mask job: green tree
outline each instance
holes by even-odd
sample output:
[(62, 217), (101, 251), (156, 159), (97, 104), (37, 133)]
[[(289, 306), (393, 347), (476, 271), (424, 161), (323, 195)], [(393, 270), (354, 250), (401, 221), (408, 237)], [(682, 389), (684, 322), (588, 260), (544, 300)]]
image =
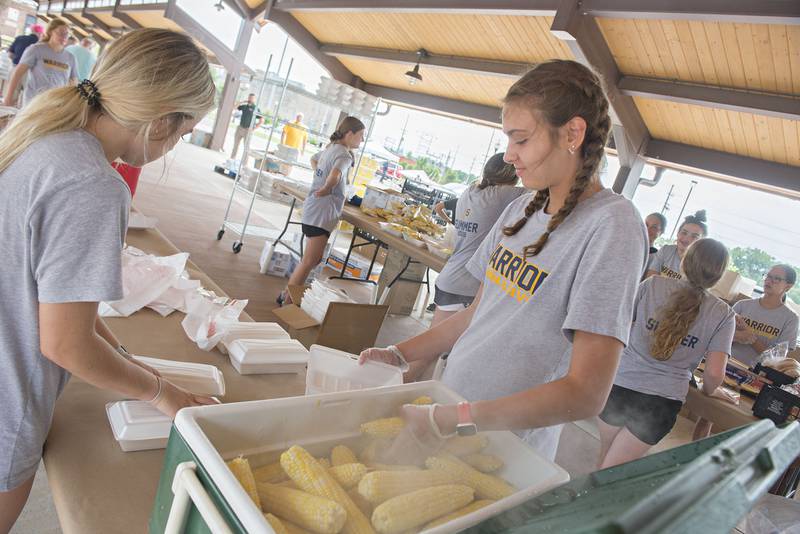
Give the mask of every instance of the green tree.
[(731, 269), (737, 271), (743, 276), (751, 279), (760, 284), (769, 269), (778, 262), (774, 257), (761, 249), (748, 247), (749, 248), (736, 247), (730, 249), (731, 263)]

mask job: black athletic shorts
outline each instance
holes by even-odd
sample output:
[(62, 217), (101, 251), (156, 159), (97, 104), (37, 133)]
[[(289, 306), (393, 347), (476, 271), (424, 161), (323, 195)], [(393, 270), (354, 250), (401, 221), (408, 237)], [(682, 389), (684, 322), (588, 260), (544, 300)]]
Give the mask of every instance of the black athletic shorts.
[(465, 296), (447, 292), (442, 290), (438, 286), (435, 287), (434, 302), (438, 307), (443, 309), (443, 311), (456, 311), (468, 307), (474, 300), (475, 296)]
[(323, 236), (330, 237), (331, 233), (325, 229), (311, 225), (301, 224), (301, 229), (303, 234), (307, 237), (312, 237)]
[(604, 408), (599, 416), (602, 421), (613, 426), (626, 428), (639, 440), (650, 445), (655, 445), (672, 430), (683, 402), (659, 396), (642, 393), (619, 386), (614, 385)]

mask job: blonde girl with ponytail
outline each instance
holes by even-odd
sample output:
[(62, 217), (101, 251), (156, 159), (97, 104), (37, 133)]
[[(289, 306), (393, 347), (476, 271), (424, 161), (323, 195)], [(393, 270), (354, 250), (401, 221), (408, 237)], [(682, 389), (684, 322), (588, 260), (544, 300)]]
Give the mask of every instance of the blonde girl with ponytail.
[(504, 161), (513, 165), (523, 185), (531, 191), (510, 203), (465, 268), (482, 283), (472, 304), (421, 335), (385, 349), (372, 348), (361, 353), (361, 361), (377, 360), (410, 368), (408, 378), (431, 364), (443, 353), (449, 353), (441, 380), (470, 402), (462, 406), (406, 407), (403, 411), (414, 439), (400, 441), (400, 448), (419, 442), (437, 445), (442, 436), (479, 430), (515, 430), (545, 457), (554, 459), (562, 423), (593, 417), (601, 411), (612, 385), (622, 348), (627, 342), (637, 286), (646, 266), (647, 236), (641, 217), (629, 200), (603, 188), (598, 173), (611, 126), (608, 101), (600, 79), (591, 70), (574, 61), (554, 60), (537, 65), (511, 87), (503, 104), (502, 127), (509, 138)]
[(27, 498), (51, 422), (55, 401), (71, 375), (127, 398), (145, 400), (170, 417), (183, 407), (216, 402), (210, 398), (195, 396), (160, 378), (156, 373), (132, 360), (97, 315), (98, 302), (122, 298), (121, 253), (126, 231), (131, 192), (110, 164), (118, 159), (137, 167), (161, 157), (213, 107), (215, 90), (205, 55), (187, 36), (167, 30), (149, 29), (130, 32), (109, 45), (95, 66), (91, 79), (75, 85), (50, 90), (36, 97), (0, 136), (0, 237), (6, 254), (0, 280), (0, 401), (0, 534), (9, 531)]
[(711, 396), (722, 383), (735, 329), (735, 315), (729, 306), (707, 291), (720, 280), (728, 265), (729, 255), (724, 245), (716, 240), (704, 238), (696, 241), (687, 248), (681, 263), (682, 279), (657, 276), (646, 279), (639, 287), (629, 344), (624, 350), (614, 385), (598, 423), (601, 439), (601, 450), (598, 467), (605, 468), (639, 458), (671, 431), (687, 394), (690, 379), (696, 367), (705, 358), (702, 392)]

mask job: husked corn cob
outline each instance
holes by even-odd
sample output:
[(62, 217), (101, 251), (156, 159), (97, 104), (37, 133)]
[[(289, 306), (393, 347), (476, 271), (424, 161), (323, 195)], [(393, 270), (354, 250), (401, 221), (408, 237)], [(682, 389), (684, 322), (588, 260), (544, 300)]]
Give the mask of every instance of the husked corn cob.
[(451, 438), (444, 443), (443, 450), (459, 457), (478, 453), (488, 445), (488, 437), (484, 434), (479, 433), (472, 436), (458, 436)]
[(389, 448), (392, 440), (380, 438), (378, 439), (371, 439), (362, 450), (360, 455), (361, 463), (367, 464), (374, 463), (381, 453)]
[(318, 496), (330, 499), (338, 503), (345, 509), (347, 516), (342, 532), (346, 534), (373, 534), (374, 530), (368, 520), (333, 477), (324, 467), (302, 447), (295, 445), (281, 455), (281, 464), (288, 475), (302, 490)]
[(391, 417), (389, 418), (384, 418), (371, 421), (361, 424), (361, 433), (378, 438), (393, 438), (399, 435), (405, 424), (402, 418), (398, 417)]
[(429, 396), (420, 396), (412, 401), (411, 404), (418, 405), (426, 405), (433, 404), (433, 399)]
[(345, 510), (340, 504), (330, 499), (311, 494), (307, 492), (266, 483), (258, 483), (257, 487), (264, 511), (274, 514), (284, 520), (291, 521), (318, 534), (335, 534), (341, 530), (347, 518)]
[(256, 487), (256, 482), (248, 460), (242, 457), (238, 457), (226, 463), (228, 467), (242, 486), (248, 495), (253, 501), (256, 506), (261, 510), (261, 505)]
[(436, 527), (473, 512), (495, 502), (491, 500), (477, 500), (460, 509), (439, 518), (425, 525), (422, 530), (424, 530)]
[(426, 459), (426, 465), (429, 469), (438, 470), (443, 470), (453, 475), (458, 483), (467, 485), (475, 489), (477, 496), (481, 499), (499, 500), (514, 493), (515, 489), (509, 484), (498, 477), (480, 472), (470, 466), (461, 460), (451, 455), (444, 454)]
[(308, 530), (302, 528), (288, 521), (282, 520), (283, 525), (289, 534), (312, 534), (312, 532)]
[(275, 462), (260, 467), (253, 470), (254, 479), (258, 482), (275, 483), (286, 479), (287, 477), (280, 464), (280, 462)]
[(336, 445), (331, 451), (330, 460), (333, 467), (345, 464), (358, 463), (358, 460), (354, 452), (346, 446), (342, 445)]
[(356, 486), (367, 473), (367, 469), (365, 465), (360, 463), (351, 463), (335, 466), (330, 468), (329, 471), (336, 481), (346, 490)]
[(276, 534), (288, 534), (288, 531), (282, 522), (278, 518), (271, 514), (268, 513), (263, 515), (267, 521), (270, 525)]
[(359, 509), (363, 512), (366, 517), (370, 518), (374, 508), (372, 504), (368, 501), (358, 492), (358, 488), (356, 486), (347, 492), (349, 497), (350, 497)]
[(372, 522), (379, 534), (399, 534), (463, 507), (472, 501), (474, 492), (472, 488), (462, 485), (451, 484), (426, 488), (392, 498), (376, 507), (372, 515)]
[(369, 471), (418, 471), (422, 469), (415, 465), (390, 464), (380, 463), (375, 463), (371, 464), (368, 464), (367, 467)]
[(503, 460), (496, 456), (492, 455), (477, 453), (479, 454), (474, 454), (468, 455), (462, 458), (465, 462), (474, 468), (484, 473), (492, 473), (502, 468), (504, 464)]
[(329, 469), (331, 466), (330, 460), (328, 458), (320, 457), (322, 458), (317, 458), (317, 460), (320, 464), (321, 465), (327, 469)]
[(294, 489), (299, 489), (298, 487), (293, 480), (289, 479), (283, 481), (275, 483), (275, 485), (282, 487)]
[(377, 471), (366, 474), (358, 484), (358, 492), (372, 504), (379, 504), (394, 497), (432, 486), (452, 484), (457, 482), (456, 477), (448, 471), (436, 470), (400, 471)]

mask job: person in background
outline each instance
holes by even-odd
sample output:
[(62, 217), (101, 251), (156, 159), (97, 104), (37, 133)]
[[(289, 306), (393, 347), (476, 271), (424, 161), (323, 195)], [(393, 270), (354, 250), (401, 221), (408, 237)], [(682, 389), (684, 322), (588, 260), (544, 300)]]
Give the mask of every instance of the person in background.
[(299, 150), (300, 154), (304, 155), (306, 147), (308, 135), (306, 126), (302, 124), (304, 116), (301, 112), (296, 115), (294, 122), (286, 123), (282, 131), (281, 144), (288, 146), (295, 149)]
[(712, 395), (722, 383), (735, 329), (734, 313), (727, 304), (709, 293), (708, 289), (716, 284), (726, 271), (729, 255), (724, 245), (716, 240), (705, 238), (691, 244), (682, 258), (681, 269), (685, 278), (651, 277), (642, 282), (638, 291), (629, 344), (624, 349), (613, 387), (598, 422), (601, 444), (598, 468), (603, 469), (640, 458), (671, 431), (686, 397), (693, 371), (705, 356), (702, 390), (707, 395)]
[(96, 57), (91, 51), (94, 45), (93, 41), (87, 38), (83, 38), (78, 46), (77, 43), (67, 46), (66, 50), (74, 56), (77, 64), (77, 77), (79, 80), (88, 79), (96, 61)]
[(650, 259), (645, 278), (658, 275), (678, 279), (682, 278), (680, 267), (683, 256), (690, 245), (697, 240), (708, 235), (707, 219), (705, 210), (700, 210), (694, 214), (686, 217), (680, 227), (675, 245), (666, 245), (656, 252), (654, 256)]
[(71, 46), (77, 45), (78, 44), (78, 40), (74, 35), (70, 35), (67, 40), (66, 44), (68, 49)]
[(732, 351), (733, 357), (749, 366), (755, 366), (761, 353), (783, 342), (787, 342), (790, 351), (795, 349), (798, 332), (798, 317), (785, 303), (788, 293), (793, 287), (796, 281), (796, 271), (788, 265), (776, 265), (771, 268), (764, 279), (764, 295), (757, 299), (742, 300), (735, 303), (733, 309), (737, 315), (737, 328)]
[(22, 35), (15, 38), (8, 50), (8, 55), (11, 59), (14, 66), (18, 65), (21, 58), (25, 50), (30, 46), (37, 43), (41, 37), (45, 29), (39, 24), (33, 24), (30, 28), (30, 33), (26, 35)]
[[(289, 286), (303, 284), (311, 271), (321, 262), (329, 237), (338, 224), (343, 210), (349, 174), (354, 165), (353, 151), (364, 141), (365, 125), (356, 117), (348, 116), (341, 121), (330, 138), (330, 144), (323, 150), (314, 155), (311, 160), (314, 176), (312, 184), (303, 206), (301, 231), (306, 238), (304, 252), (300, 263), (295, 269), (288, 281)], [(291, 303), (288, 291), (284, 290), (277, 299), (278, 304)]]
[[(246, 102), (241, 102), (237, 108), (241, 113), (240, 122), (234, 135), (234, 144), (230, 159), (236, 159), (240, 142), (245, 140), (253, 122), (254, 116), (256, 117), (256, 123), (254, 129), (259, 128), (263, 122), (263, 117), (261, 116), (256, 104), (256, 94), (250, 93)], [(247, 155), (245, 153), (242, 157), (246, 159)]]
[(13, 68), (13, 64), (9, 56), (5, 54), (0, 53), (0, 94), (4, 93), (5, 86), (8, 80), (10, 75)]
[(648, 215), (645, 219), (645, 225), (647, 230), (649, 243), (649, 254), (653, 255), (658, 252), (658, 249), (654, 246), (656, 241), (665, 231), (667, 224), (667, 219), (662, 213), (655, 212)]
[(27, 74), (23, 96), (23, 107), (29, 104), (36, 96), (50, 89), (77, 83), (77, 65), (74, 57), (64, 50), (70, 33), (67, 24), (64, 20), (56, 18), (50, 21), (41, 42), (30, 46), (26, 49), (13, 73), (7, 88), (4, 105), (9, 106), (13, 105), (13, 95), (22, 78)]
[(0, 279), (0, 407), (0, 533), (8, 533), (27, 499), (50, 426), (56, 400), (72, 375), (93, 386), (109, 390), (121, 398), (143, 400), (172, 418), (183, 407), (215, 403), (211, 398), (192, 395), (131, 358), (97, 315), (98, 303), (123, 298), (121, 255), (130, 205), (130, 192), (110, 163), (118, 159), (139, 166), (161, 157), (214, 106), (215, 90), (206, 55), (188, 36), (168, 30), (144, 29), (126, 33), (107, 46), (90, 79), (77, 86), (59, 87), (32, 101), (0, 136), (0, 240), (6, 253)]
[(360, 361), (375, 360), (404, 367), (413, 364), (424, 370), (443, 353), (449, 352), (441, 381), (469, 401), (461, 405), (405, 406), (400, 410), (408, 425), (392, 452), (413, 447), (414, 441), (426, 444), (423, 455), (441, 445), (441, 438), (459, 431), (515, 430), (545, 458), (554, 459), (563, 423), (595, 417), (604, 406), (614, 378), (622, 349), (628, 339), (637, 287), (646, 266), (647, 238), (642, 219), (630, 200), (603, 187), (598, 171), (611, 127), (608, 99), (598, 76), (576, 61), (554, 60), (539, 63), (510, 87), (502, 109), (503, 132), (509, 137), (504, 160), (513, 165), (524, 186), (531, 191), (509, 204), (466, 267), (482, 283), (471, 305), (418, 336), (387, 348), (370, 348), (361, 353)]
[(436, 307), (431, 325), (432, 328), (450, 316), (471, 304), (480, 286), (480, 282), (465, 267), (488, 234), (501, 214), (511, 202), (528, 191), (523, 188), (514, 186), (519, 181), (514, 167), (503, 160), (505, 153), (498, 153), (489, 158), (484, 168), (481, 181), (472, 184), (459, 198), (435, 205), (436, 212), (441, 215), (445, 204), (449, 203), (454, 216), (457, 235), (453, 253), (436, 280), (434, 302)]

